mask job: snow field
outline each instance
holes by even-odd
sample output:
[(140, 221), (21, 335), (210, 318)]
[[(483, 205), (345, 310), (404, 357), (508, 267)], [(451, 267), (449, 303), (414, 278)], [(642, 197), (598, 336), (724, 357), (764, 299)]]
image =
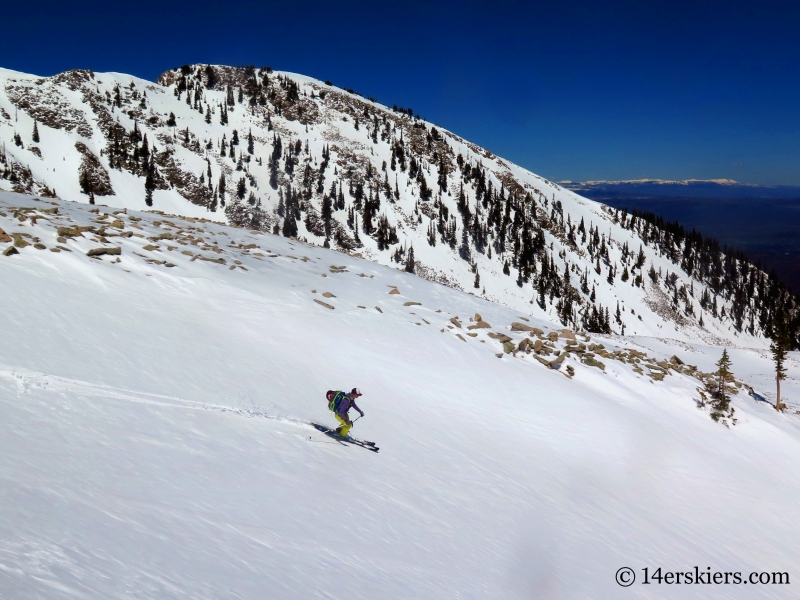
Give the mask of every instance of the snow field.
[[(696, 381), (678, 374), (656, 383), (608, 360), (607, 374), (577, 363), (574, 380), (525, 356), (496, 358), (500, 345), (485, 336), (460, 341), (446, 326), (454, 315), (466, 325), (475, 313), (504, 333), (520, 313), (386, 267), (290, 240), (207, 223), (192, 223), (207, 241), (195, 247), (162, 240), (160, 251), (143, 251), (144, 238), (110, 238), (123, 249), (120, 263), (84, 256), (96, 243), (90, 234), (67, 243), (72, 253), (22, 248), (19, 255), (0, 258), (0, 330), (5, 341), (0, 350), (0, 597), (183, 598), (617, 598), (626, 593), (643, 598), (790, 598), (790, 586), (640, 586), (620, 592), (613, 575), (622, 566), (688, 570), (696, 564), (719, 570), (791, 571), (800, 557), (796, 501), (800, 481), (792, 468), (800, 453), (797, 419), (740, 394), (733, 401), (740, 422), (728, 430), (694, 404)], [(352, 433), (382, 447), (378, 455), (319, 436), (305, 422), (333, 423), (323, 393), (354, 386), (366, 393), (359, 403), (366, 414)], [(59, 217), (33, 225), (0, 218), (5, 231), (29, 231), (51, 248), (58, 223), (91, 224), (98, 216), (79, 204), (59, 203)], [(696, 346), (677, 352), (674, 343), (642, 338), (635, 343), (697, 364), (717, 360), (718, 349)], [(180, 219), (140, 212), (137, 231), (125, 215), (126, 230), (149, 236), (191, 225)], [(768, 364), (756, 351), (734, 353), (734, 371), (741, 380), (767, 372)], [(15, 195), (1, 194), (0, 209), (52, 206)], [(166, 249), (169, 244), (228, 262), (221, 266)], [(258, 242), (260, 257), (229, 248), (229, 241)], [(608, 347), (633, 346), (628, 340), (607, 338)], [(224, 254), (197, 250), (215, 241)], [(533, 318), (529, 324), (549, 330), (555, 325)], [(167, 258), (175, 268), (144, 261)], [(348, 268), (333, 274), (331, 264)]]

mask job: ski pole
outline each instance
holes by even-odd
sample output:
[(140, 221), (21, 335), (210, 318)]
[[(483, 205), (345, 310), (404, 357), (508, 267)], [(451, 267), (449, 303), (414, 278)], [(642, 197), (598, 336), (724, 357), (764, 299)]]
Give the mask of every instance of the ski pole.
[(335, 430), (329, 429), (320, 432), (311, 436), (309, 436), (309, 440), (310, 440), (321, 435), (330, 433)]

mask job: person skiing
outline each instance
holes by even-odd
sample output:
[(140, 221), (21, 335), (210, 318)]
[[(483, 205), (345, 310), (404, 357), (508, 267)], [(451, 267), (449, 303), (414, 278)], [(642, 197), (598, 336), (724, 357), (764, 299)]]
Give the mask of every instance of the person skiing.
[(328, 392), (327, 397), (329, 401), (329, 409), (334, 412), (336, 419), (342, 424), (334, 431), (339, 435), (343, 437), (348, 437), (349, 431), (353, 427), (353, 423), (349, 418), (348, 413), (351, 407), (359, 412), (362, 418), (365, 413), (355, 404), (355, 399), (363, 395), (358, 388), (353, 388), (349, 394), (342, 391)]

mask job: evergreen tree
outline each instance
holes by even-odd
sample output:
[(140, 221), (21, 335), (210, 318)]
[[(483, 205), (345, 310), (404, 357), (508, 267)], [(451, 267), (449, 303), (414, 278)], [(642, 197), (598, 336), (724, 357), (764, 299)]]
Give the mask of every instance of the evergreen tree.
[(252, 134), (252, 129), (250, 129), (248, 135), (247, 153), (251, 155), (254, 154), (254, 142)]
[(155, 189), (154, 174), (154, 163), (150, 162), (146, 170), (145, 187), (146, 194), (145, 199), (146, 204), (149, 208), (153, 206), (153, 190)]
[(212, 90), (215, 86), (217, 81), (216, 73), (211, 65), (206, 65), (205, 69), (206, 83), (206, 87)]
[(776, 410), (782, 410), (780, 382), (786, 378), (786, 373), (785, 362), (787, 354), (786, 346), (781, 334), (774, 335), (770, 348), (775, 366), (777, 392), (776, 397)]
[(721, 404), (725, 408), (727, 408), (728, 401), (726, 384), (734, 378), (730, 370), (731, 366), (731, 362), (726, 349), (724, 349), (720, 359), (716, 364), (718, 370), (714, 373), (718, 378), (718, 396)]
[(428, 229), (427, 236), (428, 242), (430, 246), (436, 246), (436, 229), (433, 221), (431, 221)]
[(479, 289), (480, 287), (480, 278), (479, 273), (476, 268), (475, 274), (474, 287), (474, 288)]
[(415, 262), (413, 244), (408, 250), (407, 258), (406, 260), (405, 271), (411, 273), (415, 273)]
[(468, 228), (465, 226), (462, 231), (462, 238), (461, 245), (459, 249), (459, 254), (462, 259), (469, 262), (471, 259), (471, 250), (469, 241)]
[(169, 127), (176, 127), (177, 123), (176, 122), (176, 118), (173, 112), (170, 112), (166, 125)]
[(327, 195), (323, 197), (321, 209), (321, 216), (324, 222), (326, 240), (330, 239), (331, 229), (331, 224), (333, 203), (331, 197)]
[(39, 133), (38, 128), (38, 124), (36, 120), (34, 122), (34, 126), (32, 136), (32, 141), (35, 143), (39, 143), (40, 141)]
[(218, 184), (219, 194), (221, 205), (224, 206), (224, 199), (225, 195), (226, 183), (224, 172), (221, 172)]

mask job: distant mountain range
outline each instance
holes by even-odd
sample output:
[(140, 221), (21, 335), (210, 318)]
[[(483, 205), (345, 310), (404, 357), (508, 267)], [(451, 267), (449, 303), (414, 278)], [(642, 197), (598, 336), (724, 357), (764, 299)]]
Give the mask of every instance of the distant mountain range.
[(644, 197), (657, 196), (711, 198), (760, 198), (781, 199), (800, 198), (800, 186), (771, 186), (743, 183), (728, 179), (697, 180), (693, 179), (677, 181), (654, 179), (643, 179), (639, 180), (607, 181), (589, 181), (583, 182), (561, 181), (561, 186), (594, 199), (625, 196)]

